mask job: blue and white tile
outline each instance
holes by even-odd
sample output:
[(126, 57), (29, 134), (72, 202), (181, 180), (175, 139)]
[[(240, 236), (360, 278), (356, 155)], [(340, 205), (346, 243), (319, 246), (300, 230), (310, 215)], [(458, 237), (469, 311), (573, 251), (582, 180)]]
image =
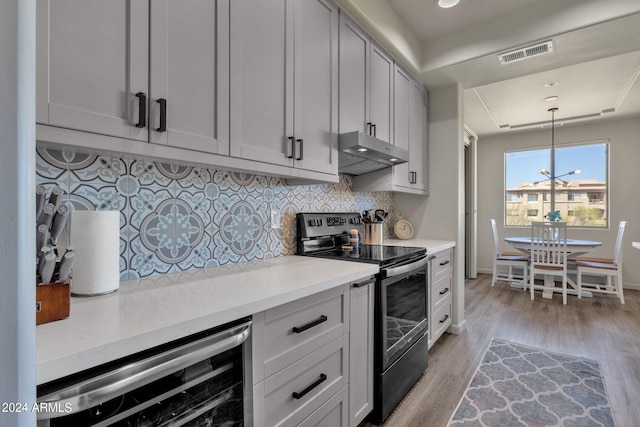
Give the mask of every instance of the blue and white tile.
[(130, 209), (128, 235), (130, 261), (128, 266), (138, 272), (140, 277), (171, 272), (174, 264), (171, 254), (175, 232), (175, 224), (172, 209), (175, 201), (169, 189), (148, 187), (141, 189), (136, 196), (129, 198)]

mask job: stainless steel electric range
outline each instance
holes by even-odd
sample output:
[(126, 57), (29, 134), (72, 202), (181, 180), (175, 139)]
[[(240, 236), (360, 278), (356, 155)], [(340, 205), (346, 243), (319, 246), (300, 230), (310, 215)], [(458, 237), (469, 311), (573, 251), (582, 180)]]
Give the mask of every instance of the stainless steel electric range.
[(381, 424), (421, 376), (427, 367), (428, 347), (427, 333), (428, 329), (428, 269), (429, 259), (425, 248), (396, 246), (351, 244), (349, 231), (356, 228), (361, 236), (364, 229), (360, 213), (297, 213), (297, 247), (299, 255), (379, 264), (380, 270), (376, 277), (374, 329), (374, 408), (368, 419), (377, 424)]

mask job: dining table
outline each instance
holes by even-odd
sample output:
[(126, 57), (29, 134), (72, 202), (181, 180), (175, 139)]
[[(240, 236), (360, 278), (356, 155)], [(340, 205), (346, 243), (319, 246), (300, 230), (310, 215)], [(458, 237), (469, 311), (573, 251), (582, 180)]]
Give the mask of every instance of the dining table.
[[(567, 259), (569, 260), (584, 254), (596, 251), (602, 246), (602, 242), (589, 240), (567, 239), (566, 244), (568, 254)], [(531, 236), (524, 237), (518, 236), (516, 237), (505, 237), (504, 240), (512, 247), (528, 255), (529, 255), (531, 247)], [(563, 289), (555, 287), (554, 275), (544, 275), (544, 286), (540, 287), (543, 298), (551, 299), (554, 292), (561, 293)], [(567, 293), (573, 295), (577, 295), (577, 286), (573, 280), (567, 277), (567, 283), (573, 289), (568, 289)], [(592, 297), (592, 293), (588, 291), (582, 290), (582, 297)]]

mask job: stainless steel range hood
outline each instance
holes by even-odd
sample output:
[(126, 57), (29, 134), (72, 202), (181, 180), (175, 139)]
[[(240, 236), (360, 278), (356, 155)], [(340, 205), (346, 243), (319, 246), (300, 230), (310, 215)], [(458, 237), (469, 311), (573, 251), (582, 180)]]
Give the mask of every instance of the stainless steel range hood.
[(339, 135), (339, 163), (338, 172), (353, 175), (361, 175), (378, 170), (394, 166), (395, 165), (408, 162), (409, 158), (408, 151), (393, 145), (362, 132), (354, 131), (355, 132), (344, 133)]

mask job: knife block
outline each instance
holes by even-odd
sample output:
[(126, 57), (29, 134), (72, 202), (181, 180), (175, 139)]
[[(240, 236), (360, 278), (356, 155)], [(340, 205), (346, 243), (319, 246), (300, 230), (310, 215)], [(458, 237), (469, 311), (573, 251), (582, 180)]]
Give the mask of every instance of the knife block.
[(68, 280), (62, 283), (53, 283), (36, 286), (36, 325), (40, 324), (68, 318), (70, 313), (70, 285)]

